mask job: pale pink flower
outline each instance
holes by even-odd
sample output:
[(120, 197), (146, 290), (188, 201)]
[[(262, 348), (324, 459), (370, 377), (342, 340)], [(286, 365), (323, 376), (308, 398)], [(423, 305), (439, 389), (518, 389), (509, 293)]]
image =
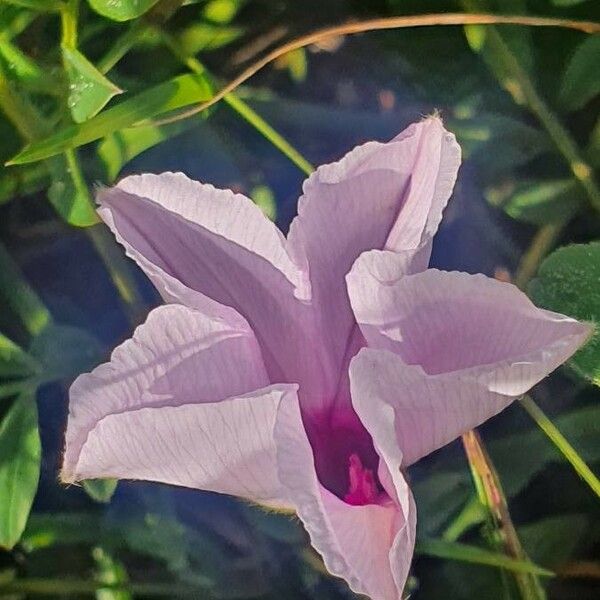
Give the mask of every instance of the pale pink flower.
[(101, 217), (159, 290), (167, 304), (153, 310), (131, 338), (113, 352), (110, 362), (78, 378), (71, 388), (63, 480), (110, 477), (151, 480), (245, 497), (257, 503), (296, 510), (328, 569), (374, 600), (398, 600), (406, 581), (415, 542), (416, 509), (402, 469), (500, 411), (564, 361), (585, 341), (588, 325), (535, 307), (516, 287), (478, 275), (427, 270), (432, 240), (453, 187), (460, 161), (460, 146), (435, 117), (410, 126), (389, 143), (370, 142), (354, 149), (338, 163), (321, 166), (306, 182), (287, 240), (247, 197), (190, 180), (181, 174), (131, 176), (98, 194)]

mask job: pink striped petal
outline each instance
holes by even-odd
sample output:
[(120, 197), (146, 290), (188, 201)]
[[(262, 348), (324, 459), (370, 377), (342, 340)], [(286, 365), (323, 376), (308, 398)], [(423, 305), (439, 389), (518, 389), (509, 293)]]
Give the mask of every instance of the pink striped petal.
[(97, 422), (89, 432), (76, 458), (71, 465), (67, 480), (112, 477), (123, 479), (140, 479), (235, 495), (272, 506), (289, 508), (287, 493), (278, 480), (276, 450), (273, 433), (278, 406), (284, 397), (296, 397), (296, 386), (279, 384), (222, 401), (174, 406), (146, 407), (109, 414)]
[(395, 277), (392, 258), (366, 252), (357, 262), (348, 278), (349, 292), (357, 319), (370, 347), (389, 350), (397, 355), (380, 358), (384, 375), (377, 365), (372, 364), (373, 384), (380, 391), (373, 397), (380, 398), (398, 412), (399, 441), (406, 461), (411, 463), (497, 413), (568, 359), (586, 341), (591, 327), (562, 315), (536, 308), (527, 297), (514, 286), (479, 275), (428, 270), (414, 275)]
[(239, 315), (233, 322), (207, 316), (197, 310), (178, 305), (165, 305), (152, 311), (144, 324), (137, 328), (132, 338), (114, 350), (110, 362), (99, 366), (93, 372), (81, 375), (72, 385), (70, 391), (70, 411), (66, 436), (66, 449), (63, 468), (65, 478), (71, 479), (82, 448), (91, 431), (106, 417), (147, 407), (168, 406), (217, 401), (261, 388), (269, 383), (256, 339), (246, 323)]
[[(293, 261), (287, 251), (284, 237), (255, 204), (244, 196), (193, 181), (182, 174), (165, 173), (161, 175), (146, 175), (127, 177), (114, 188), (101, 190), (98, 196), (100, 214), (133, 259), (144, 269), (167, 301), (175, 301), (199, 308), (205, 313), (230, 319), (232, 308), (246, 319), (259, 340), (270, 380), (302, 383), (303, 395), (318, 403), (327, 395), (322, 389), (333, 387), (338, 377), (324, 348), (317, 342), (319, 335), (309, 304), (310, 292), (305, 265)], [(306, 347), (312, 347), (314, 352), (304, 352)]]
[(313, 303), (319, 309), (323, 336), (330, 355), (335, 357), (337, 368), (341, 370), (354, 320), (348, 300), (344, 278), (355, 260), (363, 251), (375, 248), (384, 248), (405, 254), (408, 268), (419, 270), (426, 268), (431, 250), (431, 240), (440, 222), (443, 210), (451, 194), (460, 162), (460, 149), (453, 135), (446, 131), (438, 117), (430, 117), (408, 128), (388, 143), (369, 142), (354, 149), (338, 162), (321, 166), (305, 181), (298, 205), (298, 215), (291, 225), (288, 240), (289, 253), (300, 263), (308, 263)]
[(353, 506), (339, 499), (320, 484), (315, 471), (313, 452), (303, 427), (298, 405), (286, 400), (280, 406), (275, 428), (278, 461), (279, 477), (308, 533), (313, 546), (322, 556), (327, 569), (334, 575), (344, 578), (355, 592), (367, 595), (374, 600), (397, 600), (401, 595), (408, 573), (414, 547), (416, 516), (412, 495), (399, 470), (399, 450), (390, 453), (391, 464), (379, 468), (388, 475), (386, 482), (396, 487), (389, 490), (392, 496), (382, 503)]

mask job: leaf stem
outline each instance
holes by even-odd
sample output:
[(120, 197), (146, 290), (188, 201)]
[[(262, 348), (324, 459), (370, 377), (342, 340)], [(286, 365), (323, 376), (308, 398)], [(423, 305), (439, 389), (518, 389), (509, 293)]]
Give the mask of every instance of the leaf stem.
[(547, 254), (553, 248), (568, 222), (563, 220), (543, 225), (534, 236), (528, 248), (522, 256), (514, 278), (514, 283), (523, 290), (536, 273), (540, 264)]
[(529, 395), (525, 395), (519, 400), (522, 406), (565, 458), (573, 467), (578, 474), (588, 485), (597, 496), (600, 497), (600, 481), (581, 457), (575, 449)]
[[(508, 506), (497, 472), (489, 456), (477, 431), (473, 430), (462, 435), (463, 445), (468, 458), (476, 488), (481, 501), (488, 509), (496, 526), (496, 530), (500, 535), (502, 544), (507, 555), (515, 560), (530, 562), (521, 544), (509, 513)], [(546, 596), (543, 588), (536, 574), (514, 572), (515, 579), (523, 600), (544, 600)]]
[[(279, 150), (295, 165), (306, 174), (310, 175), (314, 170), (313, 165), (306, 159), (279, 133), (243, 100), (234, 93), (224, 95), (223, 100), (244, 119), (250, 124)], [(195, 57), (187, 55), (180, 46), (176, 39), (167, 32), (161, 29), (157, 29), (165, 44), (177, 58), (183, 62), (192, 72), (205, 75), (212, 79), (205, 67)]]

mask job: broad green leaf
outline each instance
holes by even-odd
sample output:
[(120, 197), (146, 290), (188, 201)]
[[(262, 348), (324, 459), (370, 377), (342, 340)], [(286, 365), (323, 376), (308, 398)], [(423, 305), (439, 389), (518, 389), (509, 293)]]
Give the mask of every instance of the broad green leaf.
[(100, 222), (97, 215), (86, 184), (78, 178), (78, 169), (73, 169), (69, 162), (77, 159), (73, 156), (69, 157), (64, 155), (51, 157), (46, 163), (50, 172), (51, 182), (47, 192), (49, 201), (64, 220), (74, 226), (85, 227)]
[(559, 95), (559, 100), (563, 107), (570, 110), (575, 110), (580, 108), (600, 93), (600, 35), (591, 35), (586, 37), (576, 49), (569, 61), (562, 79)]
[(518, 220), (538, 225), (570, 219), (579, 209), (582, 205), (584, 200), (580, 186), (571, 178), (554, 180), (522, 182), (509, 192), (499, 188), (491, 189), (486, 192), (487, 199), (494, 205), (501, 206), (506, 213)]
[(83, 487), (88, 495), (94, 500), (101, 503), (109, 503), (116, 489), (118, 482), (116, 479), (94, 479), (92, 480), (86, 480), (82, 482)]
[(21, 164), (38, 161), (91, 142), (155, 116), (193, 104), (208, 100), (212, 95), (210, 83), (202, 74), (185, 74), (177, 77), (142, 92), (102, 112), (84, 123), (72, 125), (43, 140), (30, 144), (12, 160), (10, 164)]
[(192, 23), (181, 32), (179, 36), (179, 42), (186, 55), (194, 55), (203, 50), (211, 50), (225, 46), (237, 39), (243, 32), (242, 28), (222, 25), (215, 25), (207, 23)]
[(10, 549), (18, 542), (25, 527), (37, 488), (40, 470), (41, 448), (38, 426), (37, 406), (33, 395), (22, 395), (16, 399), (0, 424), (0, 547)]
[(42, 366), (43, 372), (40, 377), (42, 382), (53, 381), (61, 379), (68, 379), (92, 368), (100, 362), (102, 354), (102, 350), (98, 341), (85, 330), (70, 326), (56, 324), (52, 323), (33, 339), (29, 351), (39, 362)]
[(161, 126), (134, 127), (120, 130), (109, 135), (102, 140), (98, 146), (97, 152), (100, 159), (104, 165), (108, 181), (114, 181), (123, 167), (132, 159), (148, 149), (189, 129), (199, 122), (194, 119), (189, 119)]
[(425, 538), (417, 541), (414, 553), (440, 558), (484, 565), (521, 573), (529, 573), (549, 577), (554, 576), (552, 572), (529, 561), (513, 559), (503, 554), (490, 551), (476, 546), (455, 542), (451, 542), (439, 539), (429, 539)]
[(75, 49), (63, 47), (62, 51), (67, 73), (69, 80), (69, 88), (68, 105), (75, 123), (81, 123), (96, 115), (107, 103), (114, 96), (123, 92), (106, 78), (88, 59)]
[(563, 247), (552, 253), (541, 265), (536, 279), (531, 282), (529, 292), (534, 302), (542, 307), (594, 324), (595, 331), (588, 343), (576, 353), (569, 363), (580, 374), (600, 387), (600, 241), (587, 244), (580, 244)]
[(39, 365), (35, 359), (4, 335), (0, 334), (0, 378), (16, 378), (29, 376), (34, 374), (39, 371)]
[(151, 8), (159, 0), (88, 0), (91, 8), (101, 15), (115, 21), (127, 21), (139, 17)]
[(250, 195), (251, 199), (260, 207), (262, 211), (269, 219), (273, 221), (276, 219), (277, 207), (274, 195), (271, 189), (265, 185), (258, 185), (251, 190)]
[(567, 514), (545, 518), (539, 521), (519, 527), (518, 532), (519, 537), (529, 557), (537, 563), (553, 568), (558, 566), (570, 557), (583, 536), (589, 528), (589, 522), (585, 515)]

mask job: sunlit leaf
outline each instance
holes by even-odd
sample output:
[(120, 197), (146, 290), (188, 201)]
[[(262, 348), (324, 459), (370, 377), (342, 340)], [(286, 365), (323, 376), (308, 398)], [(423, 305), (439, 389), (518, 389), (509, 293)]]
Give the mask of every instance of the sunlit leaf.
[(530, 285), (530, 294), (536, 303), (545, 308), (585, 321), (593, 323), (596, 327), (594, 334), (585, 346), (577, 352), (570, 362), (576, 371), (596, 384), (600, 384), (600, 241), (587, 244), (580, 244), (563, 247), (551, 254), (541, 265), (537, 277)]
[(559, 95), (559, 100), (563, 107), (572, 110), (579, 109), (600, 93), (600, 35), (586, 36), (577, 48), (568, 63), (562, 79)]
[(580, 186), (571, 178), (555, 180), (523, 182), (518, 184), (516, 188), (509, 190), (498, 188), (488, 190), (486, 196), (492, 204), (501, 206), (504, 211), (512, 217), (518, 220), (538, 225), (569, 219), (576, 213), (583, 204), (584, 198)]
[(82, 482), (83, 487), (88, 495), (94, 500), (101, 503), (109, 503), (116, 489), (118, 482), (116, 479), (94, 479), (92, 480), (86, 480)]
[(81, 123), (96, 115), (112, 97), (123, 92), (111, 82), (84, 56), (76, 50), (69, 48), (63, 47), (62, 51), (69, 80), (69, 88), (68, 105), (75, 122)]
[(30, 144), (12, 160), (10, 164), (20, 164), (38, 161), (93, 141), (139, 122), (182, 107), (209, 99), (212, 94), (210, 84), (202, 74), (186, 74), (174, 78), (138, 94), (102, 112), (86, 122), (69, 126), (43, 140)]
[(0, 547), (11, 549), (18, 541), (25, 527), (38, 484), (41, 456), (41, 447), (38, 426), (37, 406), (33, 395), (22, 395), (17, 398), (0, 424)]
[(159, 0), (88, 0), (91, 7), (98, 13), (114, 21), (127, 21), (139, 17), (152, 7)]

